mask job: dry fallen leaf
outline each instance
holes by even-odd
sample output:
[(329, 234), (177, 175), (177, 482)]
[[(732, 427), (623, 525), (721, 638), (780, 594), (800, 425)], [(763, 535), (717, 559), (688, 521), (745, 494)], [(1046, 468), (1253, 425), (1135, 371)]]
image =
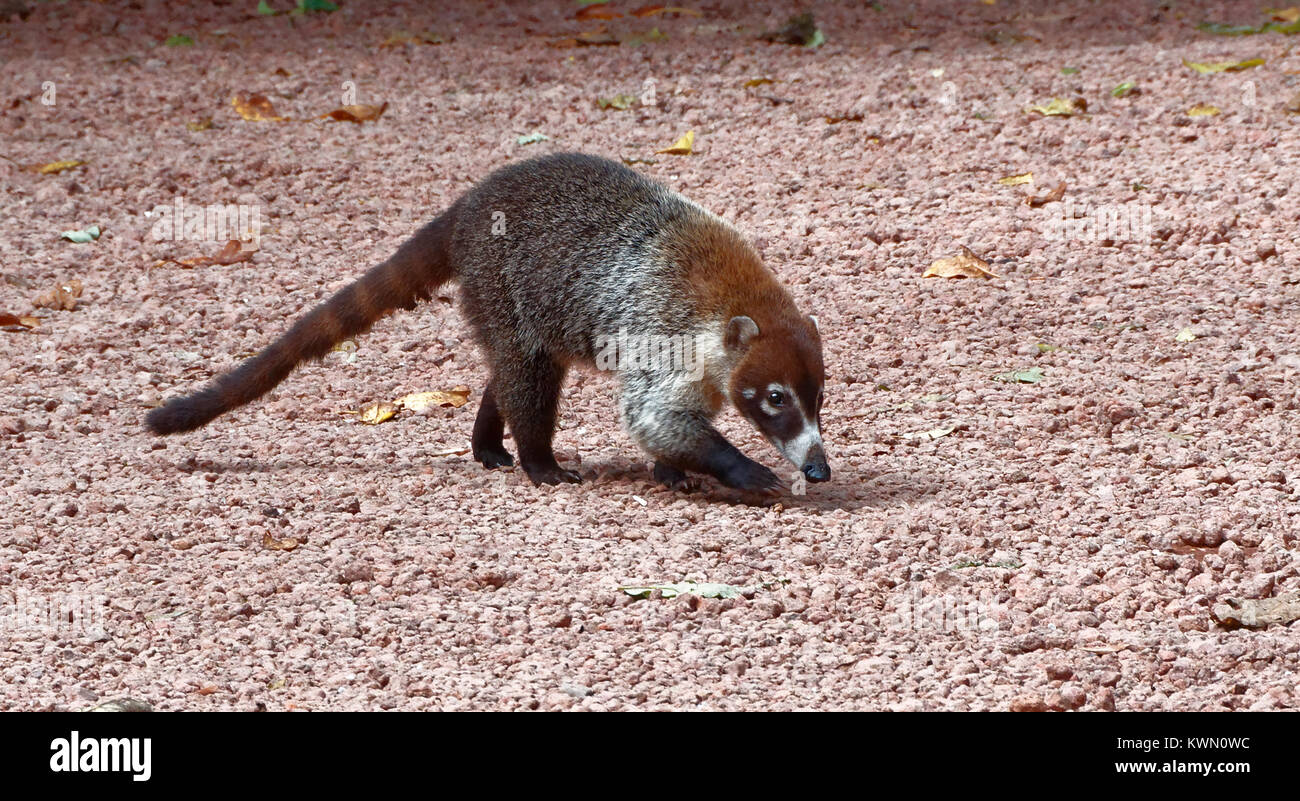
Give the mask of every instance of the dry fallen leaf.
[(224, 266), (250, 261), (256, 250), (242, 250), (242, 243), (238, 240), (229, 240), (220, 252), (213, 256), (202, 256), (185, 259), (164, 258), (156, 262), (155, 266), (167, 263), (174, 263), (186, 268), (200, 267), (213, 265)]
[(1210, 614), (1213, 621), (1227, 628), (1242, 626), (1249, 628), (1263, 628), (1273, 624), (1287, 625), (1300, 618), (1300, 593), (1292, 593), (1271, 598), (1256, 600), (1240, 600), (1229, 597), (1224, 598), (1222, 603), (1213, 605)]
[(363, 423), (370, 425), (377, 425), (395, 417), (400, 408), (397, 404), (385, 401), (371, 403), (359, 411), (359, 420)]
[(938, 277), (943, 278), (995, 278), (1000, 277), (988, 269), (988, 263), (977, 256), (964, 245), (959, 256), (942, 258), (933, 262), (923, 273), (922, 278)]
[(458, 455), (463, 455), (472, 451), (471, 447), (467, 446), (461, 446), (463, 447), (450, 448), (434, 452), (435, 453), (429, 454), (433, 457), (440, 457)]
[(64, 160), (41, 165), (34, 166), (30, 169), (40, 174), (57, 174), (86, 164), (87, 162), (79, 160)]
[(1012, 186), (1033, 183), (1033, 172), (1029, 172), (1021, 174), (1012, 175), (1001, 178), (997, 181), (1000, 185)]
[(1025, 201), (1027, 205), (1033, 208), (1037, 208), (1049, 203), (1062, 201), (1066, 188), (1066, 184), (1062, 182), (1043, 196), (1028, 196)]
[(1194, 118), (1197, 117), (1212, 116), (1220, 114), (1221, 110), (1219, 107), (1207, 104), (1198, 104), (1188, 109), (1187, 115)]
[(1086, 111), (1087, 105), (1083, 98), (1077, 97), (1068, 100), (1054, 97), (1047, 104), (1032, 106), (1025, 110), (1045, 116), (1072, 116)]
[(57, 285), (52, 289), (40, 295), (33, 301), (33, 305), (40, 308), (60, 309), (70, 311), (75, 310), (77, 302), (83, 291), (83, 283), (79, 280), (73, 279)]
[(742, 85), (746, 88), (752, 88), (768, 84), (773, 84), (774, 82), (772, 79), (764, 77), (759, 77), (747, 81)]
[(28, 330), (35, 328), (39, 326), (39, 318), (32, 316), (18, 316), (8, 313), (0, 312), (0, 328), (18, 328)]
[(360, 124), (367, 121), (375, 121), (382, 115), (388, 106), (386, 100), (381, 106), (366, 105), (349, 105), (341, 107), (321, 116), (321, 118), (329, 118), (336, 121), (348, 121)]
[(574, 15), (574, 19), (581, 21), (594, 20), (609, 20), (622, 17), (622, 14), (606, 7), (604, 4), (587, 6), (577, 11)]
[(298, 547), (301, 543), (298, 539), (291, 537), (280, 539), (273, 538), (270, 533), (264, 533), (262, 544), (266, 549), (273, 550), (291, 551)]
[(1300, 21), (1300, 7), (1296, 6), (1281, 9), (1273, 8), (1266, 9), (1266, 13), (1269, 14), (1272, 21), (1281, 22), (1292, 23)]
[(256, 94), (249, 95), (237, 94), (230, 99), (231, 104), (243, 119), (249, 121), (270, 121), (275, 122), (286, 121), (290, 118), (276, 115), (273, 107), (266, 95)]
[(630, 12), (632, 16), (643, 18), (664, 14), (671, 14), (686, 15), (696, 17), (701, 17), (702, 13), (696, 10), (688, 8), (670, 6), (646, 5), (638, 8)]
[(656, 151), (656, 154), (687, 155), (691, 154), (693, 150), (694, 138), (694, 133), (692, 129), (678, 139), (672, 146)]
[(1284, 104), (1284, 110), (1290, 113), (1300, 114), (1300, 94), (1297, 94)]
[(409, 394), (398, 399), (395, 403), (398, 408), (417, 412), (421, 412), (431, 407), (448, 406), (455, 408), (459, 408), (467, 403), (471, 390), (467, 387), (459, 386), (447, 391), (430, 391)]

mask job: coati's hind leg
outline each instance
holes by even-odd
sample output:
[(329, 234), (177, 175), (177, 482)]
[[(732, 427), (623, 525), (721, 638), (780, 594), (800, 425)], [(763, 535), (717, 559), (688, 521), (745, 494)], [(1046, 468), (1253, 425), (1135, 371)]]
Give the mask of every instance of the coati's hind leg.
[(495, 396), (495, 380), (490, 380), (483, 393), (473, 430), (472, 441), (472, 453), (475, 459), (488, 469), (513, 466), (514, 460), (503, 444), (504, 425)]
[(653, 469), (653, 476), (655, 481), (673, 490), (692, 492), (699, 488), (699, 482), (685, 472), (662, 461), (655, 461)]
[(581, 477), (575, 472), (561, 468), (556, 461), (552, 448), (560, 390), (565, 371), (565, 367), (544, 353), (534, 353), (514, 359), (505, 359), (495, 366), (493, 386), (496, 401), (516, 443), (520, 465), (535, 484), (581, 483)]

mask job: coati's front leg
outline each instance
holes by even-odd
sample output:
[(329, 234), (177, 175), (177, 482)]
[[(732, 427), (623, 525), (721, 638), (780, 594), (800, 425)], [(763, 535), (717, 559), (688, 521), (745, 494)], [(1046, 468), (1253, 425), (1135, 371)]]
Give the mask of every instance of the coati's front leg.
[(475, 459), (489, 469), (512, 466), (514, 462), (513, 458), (505, 448), (503, 443), (504, 425), (495, 396), (495, 380), (488, 383), (483, 393), (473, 430), (472, 441), (472, 453)]
[(638, 444), (656, 459), (654, 473), (656, 480), (678, 489), (687, 481), (686, 471), (711, 475), (728, 487), (764, 494), (776, 494), (783, 486), (779, 478), (770, 470), (747, 457), (714, 428), (707, 414), (696, 410), (656, 408), (661, 399), (640, 400), (636, 392), (626, 392), (623, 403), (626, 428)]
[[(556, 461), (552, 448), (560, 390), (565, 371), (564, 366), (543, 353), (535, 353), (501, 360), (494, 366), (494, 374), (490, 385), (494, 401), (510, 430), (516, 443), (520, 464), (534, 484), (581, 483), (581, 477), (575, 472), (561, 468)], [(499, 428), (490, 427), (491, 417), (484, 420), (484, 446), (500, 443)], [(497, 433), (495, 442), (487, 436)], [(478, 424), (476, 420), (476, 437), (478, 433)]]

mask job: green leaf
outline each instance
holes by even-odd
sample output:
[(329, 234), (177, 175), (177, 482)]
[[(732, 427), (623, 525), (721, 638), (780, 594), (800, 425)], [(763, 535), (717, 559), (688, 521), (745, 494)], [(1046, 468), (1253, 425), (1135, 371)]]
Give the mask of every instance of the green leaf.
[(1036, 347), (1040, 353), (1048, 353), (1061, 350), (1061, 347), (1046, 343), (1037, 343)]
[(194, 39), (187, 35), (182, 34), (170, 36), (164, 42), (165, 46), (173, 47), (186, 46), (193, 46), (195, 43)]
[(1234, 36), (1253, 35), (1263, 32), (1268, 26), (1258, 27), (1246, 25), (1235, 25), (1220, 23), (1203, 22), (1197, 25), (1197, 29), (1214, 35), (1229, 36)]
[(266, 0), (259, 0), (256, 12), (258, 15), (267, 16), (278, 15), (281, 12), (278, 12), (269, 5)]
[(1121, 98), (1126, 96), (1134, 91), (1136, 87), (1135, 83), (1131, 81), (1125, 81), (1111, 90), (1111, 95), (1117, 98)]
[(299, 0), (298, 5), (290, 14), (298, 15), (313, 12), (330, 12), (337, 11), (339, 6), (329, 0)]
[(1183, 64), (1201, 74), (1210, 74), (1224, 72), (1233, 72), (1242, 71), (1260, 66), (1266, 63), (1263, 58), (1253, 58), (1244, 61), (1228, 62), (1193, 62), (1183, 59)]
[(100, 229), (98, 225), (93, 225), (83, 230), (70, 230), (62, 233), (60, 237), (75, 243), (88, 243), (97, 240), (100, 236)]
[(1300, 20), (1288, 23), (1271, 22), (1264, 26), (1264, 31), (1280, 33), (1286, 35), (1292, 35), (1300, 33)]
[(1063, 75), (1071, 75), (1080, 73), (1080, 68), (1074, 67), (1062, 67), (1060, 71)]
[(1026, 368), (1028, 369), (1015, 370), (995, 376), (994, 380), (1010, 383), (1019, 383), (1034, 384), (1040, 382), (1044, 377), (1044, 369), (1040, 367)]
[(517, 144), (523, 146), (538, 143), (549, 140), (549, 137), (539, 131), (527, 135), (521, 136), (516, 139)]
[(666, 600), (681, 595), (694, 595), (701, 598), (735, 598), (743, 594), (742, 588), (720, 583), (698, 583), (687, 581), (683, 582), (622, 586), (618, 589), (635, 598), (647, 599), (653, 591), (658, 590)]

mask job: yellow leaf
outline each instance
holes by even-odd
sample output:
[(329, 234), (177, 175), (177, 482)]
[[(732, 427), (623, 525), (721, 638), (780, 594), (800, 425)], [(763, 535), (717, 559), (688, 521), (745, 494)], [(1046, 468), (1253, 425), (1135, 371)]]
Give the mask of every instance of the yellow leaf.
[(1046, 104), (1032, 106), (1025, 110), (1045, 116), (1071, 116), (1086, 111), (1086, 101), (1082, 98), (1064, 99), (1055, 97)]
[(359, 411), (359, 420), (363, 423), (370, 425), (376, 425), (393, 418), (401, 408), (397, 405), (389, 402), (373, 402)]
[(1187, 114), (1190, 117), (1195, 117), (1214, 116), (1221, 113), (1221, 109), (1216, 106), (1205, 104), (1198, 104), (1188, 109)]
[(1193, 341), (1197, 338), (1190, 328), (1182, 328), (1175, 337), (1175, 341), (1182, 343), (1188, 343)]
[(80, 160), (63, 160), (35, 167), (35, 172), (42, 174), (56, 174), (88, 163)]
[(937, 259), (923, 273), (922, 278), (940, 277), (945, 278), (993, 278), (1000, 277), (988, 269), (988, 263), (977, 256), (963, 245), (959, 256)]
[(1201, 74), (1210, 74), (1224, 72), (1236, 72), (1257, 67), (1266, 63), (1264, 59), (1259, 58), (1247, 59), (1249, 60), (1230, 62), (1193, 62), (1183, 59), (1183, 64)]
[(745, 82), (743, 86), (746, 88), (752, 88), (763, 85), (775, 83), (772, 79), (764, 77), (758, 77)]
[(656, 154), (687, 155), (691, 154), (693, 150), (694, 138), (694, 133), (692, 129), (678, 139), (672, 146), (656, 151)]
[(1270, 15), (1273, 21), (1289, 23), (1300, 21), (1300, 7), (1293, 6), (1283, 9), (1270, 8), (1265, 9), (1265, 13)]
[(274, 539), (269, 533), (264, 533), (262, 545), (266, 548), (272, 550), (277, 550), (290, 551), (298, 547), (301, 543), (295, 538)]
[(417, 412), (421, 412), (431, 407), (446, 406), (457, 408), (467, 404), (470, 393), (470, 388), (461, 386), (448, 391), (430, 391), (409, 394), (398, 399), (395, 403), (397, 407)]
[(1011, 175), (998, 179), (998, 184), (1009, 186), (1013, 186), (1033, 183), (1033, 175), (1031, 171), (1023, 174)]

